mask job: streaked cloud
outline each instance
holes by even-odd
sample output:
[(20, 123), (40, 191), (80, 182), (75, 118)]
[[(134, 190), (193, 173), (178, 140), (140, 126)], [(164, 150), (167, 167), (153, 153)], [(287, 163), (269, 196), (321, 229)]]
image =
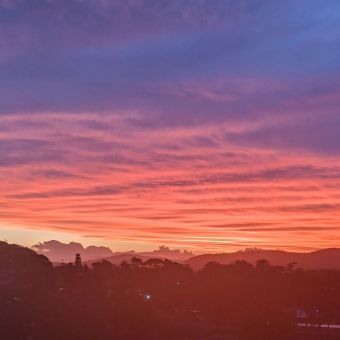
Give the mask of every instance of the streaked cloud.
[[(254, 246), (268, 248), (306, 249), (334, 246), (338, 239), (340, 192), (339, 126), (340, 72), (339, 40), (340, 36), (339, 5), (334, 1), (285, 1), (269, 3), (265, 1), (176, 1), (114, 1), (86, 0), (56, 1), (0, 0), (0, 223), (7, 226), (64, 233), (95, 240), (117, 248), (151, 247), (156, 243), (197, 250), (202, 248), (213, 251)], [(330, 230), (335, 238), (328, 238)]]

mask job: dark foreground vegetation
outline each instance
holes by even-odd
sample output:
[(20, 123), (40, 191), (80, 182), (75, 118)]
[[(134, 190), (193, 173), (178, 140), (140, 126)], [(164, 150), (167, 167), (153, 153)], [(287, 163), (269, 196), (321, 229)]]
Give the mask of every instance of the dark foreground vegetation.
[[(324, 328), (325, 325), (340, 323), (340, 271), (301, 271), (290, 264), (285, 267), (271, 266), (266, 260), (261, 260), (254, 266), (242, 261), (229, 265), (210, 263), (201, 271), (194, 272), (188, 267), (173, 262), (154, 259), (144, 262), (136, 258), (117, 267), (106, 261), (95, 263), (91, 268), (82, 265), (80, 257), (72, 264), (53, 267), (47, 258), (25, 248), (0, 242), (0, 339), (99, 339), (208, 339), (340, 339), (337, 330)], [(313, 327), (297, 327), (298, 323), (311, 323)]]

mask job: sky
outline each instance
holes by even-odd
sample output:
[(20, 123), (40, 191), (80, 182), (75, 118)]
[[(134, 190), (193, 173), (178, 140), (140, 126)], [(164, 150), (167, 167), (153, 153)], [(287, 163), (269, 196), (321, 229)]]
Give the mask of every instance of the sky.
[(26, 245), (53, 239), (109, 246), (114, 250), (150, 250), (162, 245), (200, 252), (223, 252), (252, 247), (303, 251), (340, 246), (340, 2), (335, 0), (238, 0), (0, 0), (0, 238)]

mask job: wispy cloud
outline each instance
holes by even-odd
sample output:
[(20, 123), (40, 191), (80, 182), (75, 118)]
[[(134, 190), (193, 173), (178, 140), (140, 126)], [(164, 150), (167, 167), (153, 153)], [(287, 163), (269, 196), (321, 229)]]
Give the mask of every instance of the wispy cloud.
[(333, 245), (337, 238), (327, 239), (330, 229), (337, 236), (338, 210), (340, 202), (339, 115), (339, 5), (332, 1), (285, 1), (269, 3), (265, 1), (107, 1), (93, 0), (51, 1), (1, 0), (0, 9), (0, 223), (34, 229), (67, 231), (93, 238), (99, 235), (109, 243), (178, 244), (195, 250), (201, 247), (212, 250), (250, 246), (298, 248), (314, 248)]

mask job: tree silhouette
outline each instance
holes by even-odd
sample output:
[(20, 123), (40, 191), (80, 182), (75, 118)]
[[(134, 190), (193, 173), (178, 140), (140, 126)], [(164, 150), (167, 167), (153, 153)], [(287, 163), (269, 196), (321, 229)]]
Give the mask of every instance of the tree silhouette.
[(144, 262), (144, 266), (146, 266), (148, 268), (159, 268), (163, 266), (164, 266), (165, 261), (157, 258), (151, 258), (149, 259)]
[(106, 260), (93, 263), (85, 270), (80, 254), (76, 254), (74, 263), (54, 267), (46, 258), (29, 249), (0, 242), (0, 339), (12, 339), (57, 340), (64, 339), (81, 340), (85, 339), (122, 340), (143, 339), (158, 340), (219, 339), (258, 340), (340, 339), (340, 330), (322, 327), (299, 328), (296, 323), (301, 322), (295, 311), (302, 310), (306, 312), (306, 322), (311, 322), (315, 325), (326, 324), (340, 324), (340, 270), (307, 270), (297, 269), (283, 270), (264, 261), (259, 261), (256, 266), (243, 261), (238, 261), (227, 265), (211, 262), (198, 272), (187, 266), (166, 260), (152, 259), (144, 262), (137, 258), (118, 266)]
[(75, 261), (74, 263), (75, 267), (79, 269), (82, 268), (82, 263), (81, 256), (78, 252), (75, 256)]
[(261, 269), (269, 268), (270, 266), (269, 260), (268, 262), (266, 259), (261, 259), (257, 261), (256, 262), (256, 268)]
[(143, 260), (140, 258), (136, 257), (132, 257), (131, 259), (131, 263), (136, 267), (138, 267), (142, 264)]

